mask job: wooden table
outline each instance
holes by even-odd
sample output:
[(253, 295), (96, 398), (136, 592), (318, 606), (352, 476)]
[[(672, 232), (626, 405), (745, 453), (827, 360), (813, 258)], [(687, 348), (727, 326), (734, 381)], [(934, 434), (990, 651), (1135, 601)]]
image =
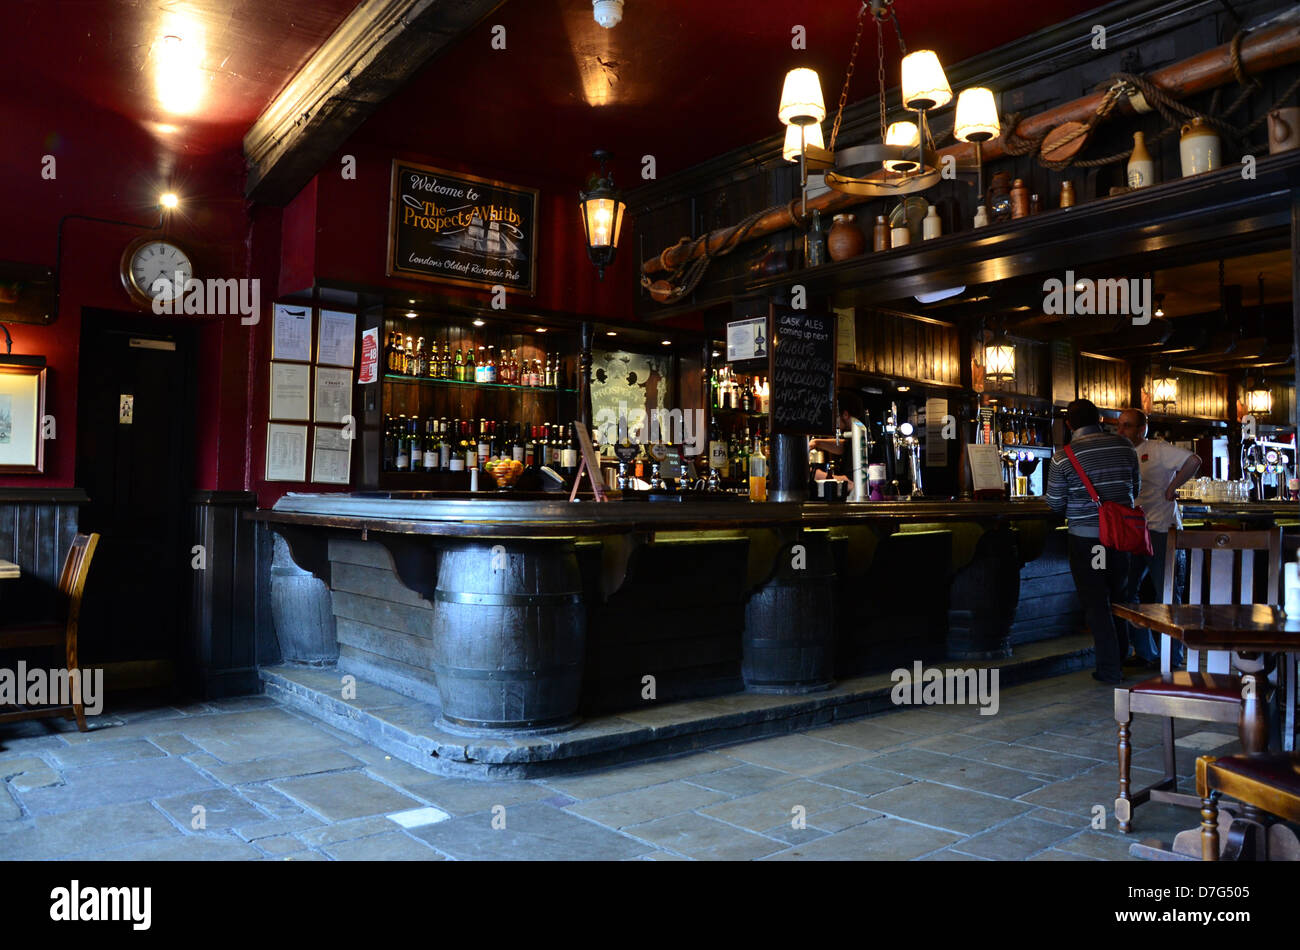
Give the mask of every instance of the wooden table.
[[(1189, 649), (1243, 653), (1300, 653), (1300, 617), (1288, 617), (1281, 608), (1264, 605), (1211, 605), (1119, 604), (1112, 607), (1113, 615), (1181, 640)], [(1296, 708), (1295, 665), (1289, 662), (1278, 685), (1285, 691), (1281, 709), (1281, 744), (1286, 751), (1293, 751), (1295, 742)], [(1133, 845), (1132, 853), (1155, 858), (1178, 855), (1187, 858), (1199, 856), (1199, 827), (1177, 835), (1172, 852), (1163, 853), (1146, 845)], [(1270, 850), (1289, 855), (1300, 853), (1300, 843), (1280, 825), (1270, 832)], [(1269, 732), (1265, 703), (1254, 703), (1255, 716), (1264, 718), (1255, 726), (1265, 735)], [(1233, 822), (1232, 814), (1228, 812), (1227, 823)]]
[(22, 575), (19, 566), (5, 560), (0, 560), (0, 580), (13, 579), (17, 579)]

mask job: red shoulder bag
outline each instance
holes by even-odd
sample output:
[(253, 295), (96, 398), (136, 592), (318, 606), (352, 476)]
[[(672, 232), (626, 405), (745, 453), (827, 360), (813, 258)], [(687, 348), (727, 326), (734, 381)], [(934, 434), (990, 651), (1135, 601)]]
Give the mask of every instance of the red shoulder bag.
[(1099, 509), (1099, 540), (1102, 545), (1122, 552), (1152, 556), (1153, 552), (1145, 514), (1142, 508), (1111, 501), (1101, 501), (1092, 483), (1083, 470), (1071, 446), (1066, 446), (1064, 450), (1090, 497)]

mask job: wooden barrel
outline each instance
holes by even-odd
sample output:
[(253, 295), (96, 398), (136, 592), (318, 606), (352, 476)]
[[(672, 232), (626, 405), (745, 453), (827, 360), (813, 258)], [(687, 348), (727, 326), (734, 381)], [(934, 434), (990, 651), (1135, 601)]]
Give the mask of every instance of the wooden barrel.
[(987, 532), (980, 538), (972, 561), (956, 573), (951, 587), (947, 652), (948, 659), (989, 659), (1011, 657), (1010, 632), (1019, 600), (1020, 564), (1016, 532), (1004, 526)]
[(780, 550), (772, 576), (751, 594), (746, 605), (745, 631), (742, 643), (742, 673), (747, 689), (752, 691), (787, 694), (809, 692), (830, 687), (833, 679), (835, 630), (835, 572), (829, 536), (823, 532), (807, 532)]
[(286, 541), (276, 533), (274, 537), (273, 559), (270, 575), (271, 607), (275, 633), (284, 662), (321, 666), (337, 663), (339, 653), (335, 618), (332, 611), (330, 587), (307, 571), (300, 568), (293, 561)]
[(435, 598), (432, 653), (433, 670), (445, 721), (456, 725), (492, 729), (536, 729), (561, 725), (571, 720), (578, 706), (586, 635), (586, 616), (582, 596), (582, 581), (573, 541), (495, 539), (460, 544), (445, 551), (440, 562)]

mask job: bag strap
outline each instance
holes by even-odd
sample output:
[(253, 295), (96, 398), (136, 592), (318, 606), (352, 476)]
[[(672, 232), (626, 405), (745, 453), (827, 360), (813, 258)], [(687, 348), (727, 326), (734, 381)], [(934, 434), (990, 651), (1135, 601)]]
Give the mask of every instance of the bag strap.
[(1064, 447), (1064, 451), (1074, 468), (1086, 490), (1095, 504), (1100, 508), (1101, 502), (1097, 493), (1092, 483), (1084, 471), (1079, 463), (1072, 447), (1068, 445)]

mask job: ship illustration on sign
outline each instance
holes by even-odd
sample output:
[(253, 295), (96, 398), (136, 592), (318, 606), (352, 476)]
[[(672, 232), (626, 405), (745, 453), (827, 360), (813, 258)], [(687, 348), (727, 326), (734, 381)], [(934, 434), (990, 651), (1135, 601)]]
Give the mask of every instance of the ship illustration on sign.
[(497, 221), (485, 222), (479, 214), (475, 212), (459, 243), (459, 249), (483, 254), (492, 257), (520, 260), (525, 257), (521, 247), (523, 235), (520, 229), (510, 224)]

